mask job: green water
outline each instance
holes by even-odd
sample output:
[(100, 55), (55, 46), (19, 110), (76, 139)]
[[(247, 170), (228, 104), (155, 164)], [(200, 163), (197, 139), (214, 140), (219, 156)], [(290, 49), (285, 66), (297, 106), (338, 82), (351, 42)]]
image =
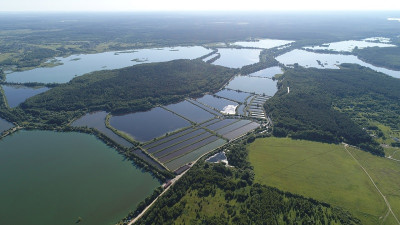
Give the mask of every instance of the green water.
[(148, 173), (144, 173), (130, 162), (125, 160), (114, 150), (93, 136), (79, 133), (59, 133), (48, 131), (21, 131), (12, 135), (0, 140), (0, 225), (16, 225), (29, 224), (52, 225), (75, 224), (79, 217), (83, 218), (79, 225), (92, 225), (113, 224), (127, 215), (129, 211), (135, 209), (138, 203), (151, 194), (160, 183)]

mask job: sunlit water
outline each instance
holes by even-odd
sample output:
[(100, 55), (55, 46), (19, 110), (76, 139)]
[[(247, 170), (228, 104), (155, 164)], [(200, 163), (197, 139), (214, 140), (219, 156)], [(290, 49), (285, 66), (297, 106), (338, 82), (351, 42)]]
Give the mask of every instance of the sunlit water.
[[(366, 63), (359, 59), (355, 56), (351, 55), (329, 54), (325, 54), (310, 52), (303, 50), (294, 50), (292, 51), (277, 57), (276, 59), (280, 62), (286, 65), (292, 65), (297, 63), (301, 66), (306, 67), (311, 67), (323, 69), (336, 69), (340, 68), (337, 65), (344, 63), (352, 63), (371, 68), (373, 70), (384, 73), (391, 76), (396, 78), (400, 78), (400, 71), (396, 71), (384, 68), (374, 66), (370, 64)], [(317, 60), (319, 60), (319, 64)]]
[(232, 68), (240, 68), (243, 66), (256, 63), (259, 62), (259, 57), (261, 50), (259, 49), (241, 49), (225, 48), (221, 48), (217, 50), (221, 55), (221, 57), (211, 64), (218, 65), (219, 65)]
[(32, 88), (24, 86), (12, 85), (3, 85), (1, 86), (4, 91), (7, 101), (8, 105), (12, 108), (17, 106), (29, 98), (49, 90), (50, 89), (46, 87), (36, 88)]
[(317, 46), (305, 47), (306, 49), (317, 50), (329, 50), (336, 51), (341, 52), (339, 51), (346, 52), (351, 52), (356, 47), (360, 49), (370, 47), (395, 47), (395, 45), (385, 43), (381, 43), (373, 42), (365, 40), (357, 41), (359, 40), (351, 40), (347, 41), (344, 41), (329, 43), (324, 44), (320, 46)]
[(94, 54), (86, 54), (74, 55), (64, 58), (60, 57), (56, 58), (62, 65), (49, 68), (38, 68), (26, 71), (7, 74), (6, 79), (7, 82), (23, 83), (29, 82), (52, 83), (65, 83), (72, 79), (76, 76), (80, 76), (86, 73), (107, 69), (117, 69), (142, 63), (161, 62), (177, 59), (193, 59), (207, 54), (211, 52), (211, 50), (198, 46), (194, 46), (192, 47), (181, 47), (153, 49), (142, 49), (126, 51), (107, 52)]

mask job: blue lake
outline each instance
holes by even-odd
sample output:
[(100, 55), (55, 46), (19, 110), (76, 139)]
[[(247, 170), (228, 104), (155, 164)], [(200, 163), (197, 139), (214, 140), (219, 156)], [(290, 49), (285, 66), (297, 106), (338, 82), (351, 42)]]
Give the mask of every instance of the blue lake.
[(211, 52), (211, 50), (198, 46), (191, 47), (178, 47), (154, 49), (143, 49), (115, 52), (108, 52), (93, 54), (87, 54), (73, 55), (63, 58), (61, 57), (55, 58), (61, 65), (49, 68), (38, 68), (26, 71), (7, 74), (6, 79), (7, 82), (22, 83), (30, 82), (51, 83), (66, 83), (76, 76), (80, 76), (86, 73), (107, 69), (117, 69), (142, 63), (159, 62), (168, 61), (176, 59), (193, 59), (207, 54)]
[(259, 62), (259, 57), (261, 50), (259, 49), (243, 49), (223, 48), (219, 48), (218, 51), (221, 55), (221, 57), (211, 64), (218, 65), (219, 65), (232, 68), (240, 68), (243, 66), (253, 64)]
[(23, 102), (27, 99), (31, 97), (49, 90), (50, 89), (46, 87), (36, 88), (32, 88), (24, 86), (14, 85), (3, 85), (1, 86), (4, 91), (7, 101), (8, 105), (12, 108), (17, 106)]
[[(355, 56), (351, 55), (331, 54), (326, 54), (304, 51), (306, 50), (298, 50), (296, 49), (275, 58), (280, 62), (286, 65), (292, 65), (297, 63), (301, 66), (306, 67), (311, 67), (323, 69), (339, 69), (338, 65), (345, 63), (352, 63), (371, 68), (373, 70), (384, 73), (388, 75), (396, 78), (400, 78), (400, 71), (396, 71), (379, 67), (374, 66), (370, 64), (366, 63), (359, 59)], [(321, 61), (319, 64), (317, 60)]]
[(395, 45), (386, 43), (380, 43), (368, 41), (370, 39), (366, 39), (362, 40), (352, 40), (329, 43), (326, 43), (320, 46), (317, 46), (305, 47), (306, 49), (317, 50), (327, 50), (347, 52), (352, 52), (355, 47), (359, 48), (360, 49), (370, 47), (396, 47)]

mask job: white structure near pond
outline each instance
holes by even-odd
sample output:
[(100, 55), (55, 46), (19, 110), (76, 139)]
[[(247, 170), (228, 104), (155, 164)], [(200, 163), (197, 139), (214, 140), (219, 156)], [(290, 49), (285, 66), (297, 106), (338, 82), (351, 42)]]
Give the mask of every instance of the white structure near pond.
[(226, 106), (225, 106), (221, 112), (222, 113), (228, 115), (234, 115), (236, 113), (236, 109), (238, 105), (228, 105)]

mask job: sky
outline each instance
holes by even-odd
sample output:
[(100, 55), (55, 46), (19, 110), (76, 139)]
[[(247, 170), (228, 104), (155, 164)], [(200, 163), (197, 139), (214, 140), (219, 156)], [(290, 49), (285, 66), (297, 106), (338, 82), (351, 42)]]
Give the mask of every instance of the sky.
[(0, 11), (222, 11), (248, 11), (255, 10), (259, 11), (280, 10), (400, 10), (400, 0), (368, 0), (364, 1), (356, 0), (336, 0), (332, 1), (310, 0), (218, 0), (197, 0), (193, 1), (187, 0), (0, 0)]

